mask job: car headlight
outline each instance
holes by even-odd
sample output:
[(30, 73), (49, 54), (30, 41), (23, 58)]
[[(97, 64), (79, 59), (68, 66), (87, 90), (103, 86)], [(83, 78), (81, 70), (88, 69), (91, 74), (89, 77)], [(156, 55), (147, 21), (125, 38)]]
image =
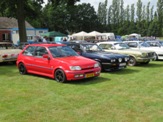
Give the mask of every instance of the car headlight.
[(128, 61), (130, 59), (127, 57), (125, 57), (125, 61)]
[(97, 64), (94, 64), (94, 68), (99, 67), (99, 63), (95, 63)]
[(115, 59), (111, 59), (111, 62), (115, 62), (117, 60)]
[(120, 61), (118, 62), (122, 62), (122, 58), (117, 59)]
[(81, 70), (81, 67), (79, 66), (70, 66), (70, 70)]

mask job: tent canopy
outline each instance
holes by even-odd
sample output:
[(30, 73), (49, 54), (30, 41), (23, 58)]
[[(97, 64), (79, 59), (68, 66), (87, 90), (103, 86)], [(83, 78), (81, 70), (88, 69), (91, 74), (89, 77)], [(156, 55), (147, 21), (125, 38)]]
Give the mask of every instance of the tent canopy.
[(87, 33), (83, 31), (79, 32), (71, 35), (74, 36), (87, 36), (88, 33)]
[(101, 33), (96, 31), (93, 31), (87, 34), (89, 35), (86, 36), (100, 36), (105, 35)]
[(68, 35), (58, 32), (54, 31), (50, 31), (52, 32), (49, 32), (41, 34), (41, 36), (54, 37), (58, 36), (61, 37), (66, 36)]

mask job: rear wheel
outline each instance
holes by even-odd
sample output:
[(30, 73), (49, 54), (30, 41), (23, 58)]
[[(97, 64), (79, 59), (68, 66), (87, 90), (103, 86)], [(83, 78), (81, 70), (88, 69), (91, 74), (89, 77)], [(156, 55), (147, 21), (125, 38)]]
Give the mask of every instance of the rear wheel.
[(136, 64), (136, 59), (134, 57), (130, 57), (128, 63), (129, 66), (135, 66)]
[(154, 53), (154, 60), (158, 60), (158, 57), (156, 53)]
[(55, 80), (58, 82), (62, 82), (60, 83), (66, 82), (66, 76), (63, 70), (59, 69), (58, 68), (55, 72)]
[(18, 66), (19, 72), (21, 74), (23, 75), (28, 73), (27, 72), (26, 68), (23, 63), (20, 63)]

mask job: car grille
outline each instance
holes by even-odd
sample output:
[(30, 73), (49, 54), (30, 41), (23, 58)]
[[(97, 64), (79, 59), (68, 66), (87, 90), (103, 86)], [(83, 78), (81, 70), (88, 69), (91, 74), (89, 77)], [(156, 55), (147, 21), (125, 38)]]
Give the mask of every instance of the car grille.
[(91, 67), (91, 65), (89, 66), (82, 66), (82, 70), (94, 69), (94, 68), (93, 64)]
[(152, 52), (150, 53), (148, 53), (148, 57), (153, 57), (154, 55), (154, 53)]

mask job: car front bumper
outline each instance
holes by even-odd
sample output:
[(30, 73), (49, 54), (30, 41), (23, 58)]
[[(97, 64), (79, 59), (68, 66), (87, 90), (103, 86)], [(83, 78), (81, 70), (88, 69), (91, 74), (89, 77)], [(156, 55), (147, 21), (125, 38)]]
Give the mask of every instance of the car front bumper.
[(65, 72), (67, 79), (68, 80), (76, 80), (88, 78), (95, 77), (99, 76), (101, 72), (101, 68), (100, 67), (98, 68), (86, 70), (75, 71), (71, 71), (67, 70)]

